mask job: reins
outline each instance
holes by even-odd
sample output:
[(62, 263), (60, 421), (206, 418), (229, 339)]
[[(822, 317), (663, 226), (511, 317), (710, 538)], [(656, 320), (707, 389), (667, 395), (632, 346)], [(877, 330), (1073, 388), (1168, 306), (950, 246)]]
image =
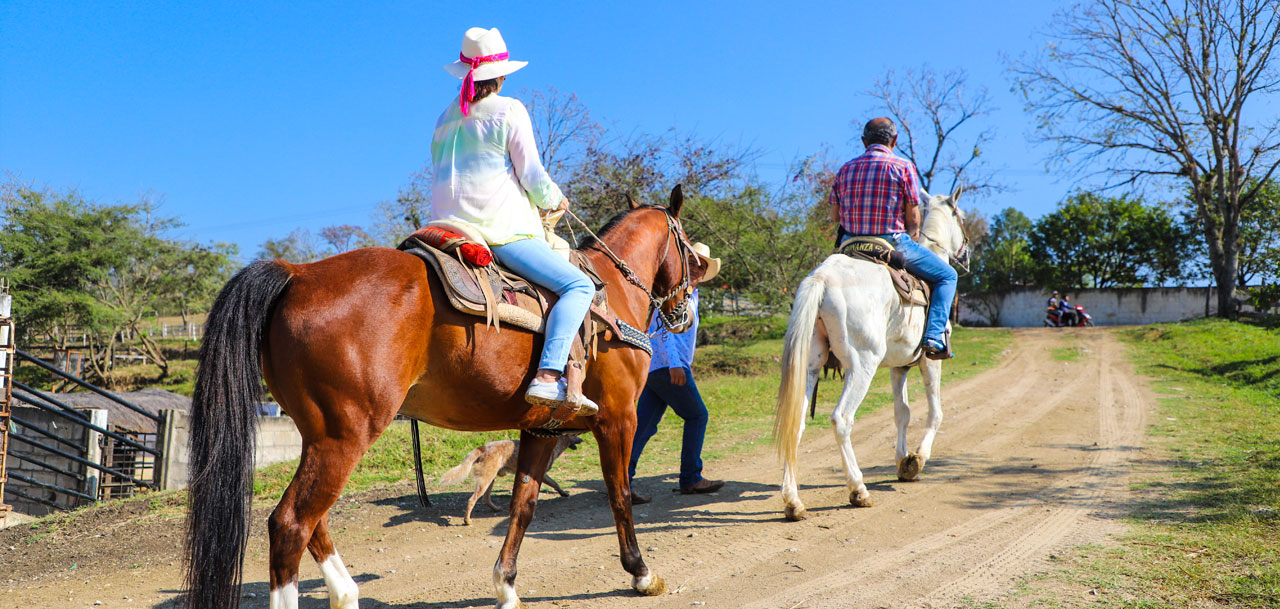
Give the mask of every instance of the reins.
[(664, 209), (664, 213), (668, 226), (667, 237), (660, 260), (665, 260), (670, 248), (672, 237), (676, 236), (677, 246), (681, 259), (682, 281), (663, 297), (656, 296), (652, 290), (644, 284), (629, 265), (614, 253), (602, 239), (579, 217), (571, 210), (566, 210), (567, 214), (582, 227), (585, 232), (593, 238), (600, 249), (613, 263), (626, 280), (631, 284), (645, 292), (650, 301), (651, 310), (657, 310), (659, 318), (667, 329), (671, 331), (688, 323), (690, 315), (687, 299), (679, 303), (669, 316), (661, 307), (690, 286), (690, 271), (688, 261), (688, 253), (692, 251), (692, 245), (687, 242), (677, 220)]

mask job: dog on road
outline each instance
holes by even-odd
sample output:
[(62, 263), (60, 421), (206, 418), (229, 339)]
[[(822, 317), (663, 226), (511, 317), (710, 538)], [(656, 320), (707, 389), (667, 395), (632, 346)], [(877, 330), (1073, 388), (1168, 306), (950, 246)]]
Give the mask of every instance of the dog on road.
[[(468, 526), (471, 522), (471, 513), (478, 499), (483, 496), (485, 503), (496, 512), (500, 509), (493, 503), (490, 493), (496, 478), (501, 475), (513, 474), (516, 469), (520, 440), (500, 440), (487, 443), (471, 451), (459, 465), (445, 472), (437, 482), (437, 486), (450, 486), (458, 484), (474, 471), (475, 490), (468, 501), (463, 523)], [(562, 435), (557, 440), (547, 470), (566, 449), (575, 449), (584, 440), (576, 435)], [(548, 474), (544, 474), (544, 481), (563, 497), (569, 495)]]

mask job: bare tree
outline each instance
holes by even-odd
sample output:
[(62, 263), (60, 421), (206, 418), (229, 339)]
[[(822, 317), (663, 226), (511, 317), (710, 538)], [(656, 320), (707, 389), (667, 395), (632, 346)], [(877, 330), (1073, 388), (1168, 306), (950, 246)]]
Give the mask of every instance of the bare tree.
[(325, 227), (320, 230), (320, 236), (332, 249), (334, 254), (348, 251), (369, 241), (369, 237), (361, 227), (347, 224), (333, 225)]
[[(981, 129), (979, 123), (995, 110), (987, 88), (969, 85), (967, 72), (962, 69), (939, 73), (926, 66), (918, 70), (909, 69), (900, 74), (890, 70), (865, 93), (884, 105), (890, 116), (902, 127), (904, 139), (898, 150), (917, 165), (923, 188), (932, 192), (935, 185), (949, 192), (962, 182), (970, 193), (1003, 189), (994, 179), (994, 175), (980, 160), (982, 148), (995, 137), (991, 128)], [(861, 134), (861, 121), (854, 121)]]
[(590, 112), (575, 93), (564, 93), (553, 87), (522, 91), (518, 96), (525, 100), (533, 123), (536, 143), (546, 170), (554, 177), (560, 169), (575, 165), (579, 155), (600, 138), (603, 130), (591, 117)]
[(1090, 0), (1057, 16), (1050, 34), (1053, 41), (1041, 55), (1013, 64), (1019, 85), (1038, 118), (1043, 138), (1058, 144), (1053, 160), (1097, 167), (1110, 186), (1153, 180), (1181, 181), (1189, 191), (1208, 245), (1210, 262), (1219, 292), (1219, 316), (1234, 317), (1236, 309), (1233, 293), (1238, 271), (1239, 221), (1242, 208), (1250, 206), (1280, 163), (1280, 118), (1266, 108), (1266, 101), (1280, 89), (1280, 79), (1271, 58), (1280, 37), (1280, 4), (1275, 0)]

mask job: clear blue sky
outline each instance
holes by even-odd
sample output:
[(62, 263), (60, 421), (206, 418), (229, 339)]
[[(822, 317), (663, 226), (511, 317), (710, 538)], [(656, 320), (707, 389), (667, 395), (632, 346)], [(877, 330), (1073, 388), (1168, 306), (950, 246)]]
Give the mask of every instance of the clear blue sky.
[(919, 1), (906, 3), (818, 2), (491, 3), (487, 2), (413, 3), (102, 3), (6, 1), (0, 4), (0, 171), (53, 188), (73, 187), (99, 202), (132, 201), (145, 192), (164, 196), (163, 212), (186, 222), (180, 237), (235, 242), (250, 257), (267, 238), (284, 236), (294, 228), (369, 223), (374, 205), (391, 197), (427, 159), (431, 125), (459, 84), (439, 67), (457, 57), (462, 33), (470, 26), (500, 27), (514, 57), (531, 63), (508, 80), (510, 90), (551, 86), (578, 94), (597, 119), (622, 132), (660, 133), (671, 127), (760, 149), (760, 175), (778, 178), (788, 162), (828, 144), (840, 158), (853, 154), (851, 119), (866, 120), (873, 102), (861, 94), (884, 69), (964, 67), (974, 83), (988, 86), (1000, 110), (991, 120), (999, 135), (984, 155), (1014, 191), (981, 202), (986, 214), (1013, 205), (1034, 218), (1051, 209), (1073, 186), (1044, 172), (1046, 147), (1029, 144), (1032, 122), (1011, 90), (1001, 52), (1015, 56), (1044, 45), (1036, 33), (1047, 23), (1056, 3)]

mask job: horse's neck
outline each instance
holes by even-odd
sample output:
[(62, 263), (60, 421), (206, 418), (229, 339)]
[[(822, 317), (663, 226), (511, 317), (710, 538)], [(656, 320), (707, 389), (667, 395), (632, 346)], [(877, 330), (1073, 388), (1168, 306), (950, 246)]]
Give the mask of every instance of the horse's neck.
[(949, 250), (950, 236), (950, 228), (947, 224), (950, 220), (944, 217), (932, 218), (933, 214), (942, 212), (931, 211), (923, 223), (921, 234), (926, 237), (924, 246), (945, 259), (955, 254)]
[(610, 299), (609, 306), (617, 314), (625, 310), (626, 315), (619, 315), (636, 327), (647, 328), (650, 303), (649, 295), (629, 281), (613, 259), (606, 254), (603, 248), (606, 247), (632, 270), (639, 281), (650, 290), (653, 290), (658, 268), (657, 249), (661, 244), (651, 235), (636, 235), (634, 230), (630, 235), (618, 235), (616, 230), (601, 236), (600, 243), (587, 248), (583, 252), (591, 262), (595, 270), (608, 285), (618, 287), (609, 293)]

